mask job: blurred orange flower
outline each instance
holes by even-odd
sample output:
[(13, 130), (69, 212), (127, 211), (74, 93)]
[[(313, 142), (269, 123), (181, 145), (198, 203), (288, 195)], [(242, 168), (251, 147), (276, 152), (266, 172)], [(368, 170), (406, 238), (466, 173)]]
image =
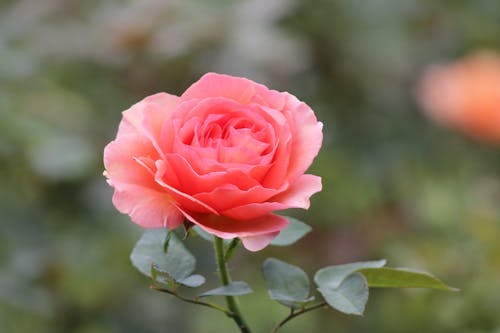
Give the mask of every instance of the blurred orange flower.
[(494, 52), (486, 51), (481, 51), (452, 63), (431, 66), (424, 72), (418, 88), (418, 94), (419, 102), (430, 117), (443, 125), (455, 128), (472, 137), (479, 140), (500, 144), (500, 56)]

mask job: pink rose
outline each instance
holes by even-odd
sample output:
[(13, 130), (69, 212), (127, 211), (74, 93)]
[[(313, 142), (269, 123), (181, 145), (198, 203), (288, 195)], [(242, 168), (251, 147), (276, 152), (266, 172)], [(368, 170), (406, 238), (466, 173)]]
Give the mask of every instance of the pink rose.
[(275, 91), (247, 79), (209, 73), (191, 86), (179, 97), (165, 93), (159, 93), (146, 98), (125, 111), (115, 140), (108, 144), (104, 151), (105, 174), (114, 190), (113, 203), (120, 212), (128, 214), (135, 223), (145, 228), (176, 228), (186, 219), (212, 234), (225, 239), (239, 237), (248, 250), (257, 251), (265, 247), (289, 223), (286, 219), (271, 212), (289, 208), (308, 208), (310, 196), (321, 190), (321, 178), (305, 173), (322, 145), (322, 123), (318, 122), (311, 108), (289, 93)]

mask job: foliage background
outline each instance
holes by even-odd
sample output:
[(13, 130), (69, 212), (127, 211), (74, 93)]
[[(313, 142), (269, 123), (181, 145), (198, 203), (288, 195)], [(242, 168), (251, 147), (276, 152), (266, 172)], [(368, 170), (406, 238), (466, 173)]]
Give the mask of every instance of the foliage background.
[[(241, 299), (243, 310), (258, 333), (268, 331), (274, 321), (285, 316), (287, 309), (267, 299), (259, 267), (263, 259), (271, 255), (302, 267), (311, 274), (325, 265), (356, 260), (387, 258), (390, 265), (426, 269), (464, 291), (456, 294), (417, 290), (377, 290), (372, 293), (364, 318), (345, 316), (329, 310), (312, 312), (284, 327), (283, 332), (500, 332), (500, 241), (500, 208), (499, 147), (481, 145), (430, 122), (421, 113), (413, 95), (419, 74), (428, 63), (459, 57), (478, 48), (500, 48), (500, 2), (487, 0), (370, 0), (252, 0), (246, 1), (206, 0), (2, 0), (0, 6), (0, 332), (73, 332), (77, 333), (120, 332), (234, 332), (233, 323), (212, 310), (179, 303), (165, 295), (148, 290), (148, 281), (133, 269), (127, 256), (142, 231), (111, 206), (111, 191), (102, 177), (102, 147), (114, 137), (122, 111), (147, 95), (160, 91), (178, 94), (209, 70), (252, 78), (278, 90), (289, 91), (311, 105), (325, 125), (325, 145), (310, 172), (323, 176), (324, 191), (314, 197), (310, 211), (293, 213), (314, 227), (314, 232), (291, 248), (269, 248), (253, 256), (241, 250), (233, 262), (233, 277), (248, 281), (257, 292)], [(199, 269), (214, 278), (209, 244), (194, 238), (189, 245), (200, 257)]]

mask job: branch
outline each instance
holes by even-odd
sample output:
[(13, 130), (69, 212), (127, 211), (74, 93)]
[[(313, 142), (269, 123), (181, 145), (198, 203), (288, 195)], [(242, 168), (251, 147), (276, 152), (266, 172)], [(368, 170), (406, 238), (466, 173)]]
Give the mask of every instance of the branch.
[(234, 314), (229, 310), (216, 304), (211, 303), (197, 300), (198, 299), (193, 299), (187, 298), (173, 291), (156, 286), (152, 285), (151, 284), (150, 289), (166, 293), (171, 295), (185, 302), (199, 305), (212, 308), (213, 309), (220, 311), (224, 313), (228, 316), (232, 318), (234, 317)]
[(326, 302), (322, 302), (311, 306), (302, 308), (296, 311), (292, 308), (291, 311), (289, 315), (281, 321), (276, 324), (272, 330), (271, 333), (275, 333), (285, 324), (292, 319), (298, 316), (308, 312), (316, 309), (325, 307), (327, 305)]

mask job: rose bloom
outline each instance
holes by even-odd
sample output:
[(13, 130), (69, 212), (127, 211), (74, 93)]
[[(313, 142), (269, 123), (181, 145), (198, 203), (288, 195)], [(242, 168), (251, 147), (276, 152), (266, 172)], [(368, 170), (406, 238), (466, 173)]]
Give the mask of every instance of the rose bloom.
[(443, 125), (455, 128), (476, 139), (500, 144), (500, 57), (493, 53), (484, 51), (472, 55), (453, 63), (431, 66), (424, 73), (419, 86), (418, 96), (421, 104), (429, 116)]
[(133, 222), (145, 228), (176, 228), (186, 220), (219, 237), (227, 239), (238, 237), (249, 251), (262, 250), (289, 223), (286, 219), (271, 212), (289, 208), (308, 208), (310, 196), (321, 190), (321, 178), (305, 173), (320, 149), (322, 142), (322, 123), (318, 122), (311, 108), (289, 93), (275, 91), (247, 79), (212, 73), (208, 73), (178, 97), (164, 92), (147, 97), (124, 112), (115, 140), (107, 145), (104, 152), (105, 175), (109, 184), (114, 188), (113, 203), (120, 212), (130, 215)]

